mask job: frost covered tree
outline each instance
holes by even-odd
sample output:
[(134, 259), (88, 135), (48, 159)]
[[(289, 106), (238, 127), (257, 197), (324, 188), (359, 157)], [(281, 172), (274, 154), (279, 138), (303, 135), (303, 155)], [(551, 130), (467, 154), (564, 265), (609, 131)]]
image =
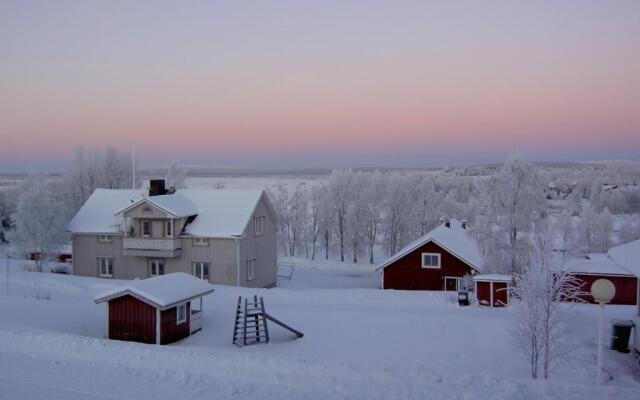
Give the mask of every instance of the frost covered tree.
[(490, 206), (491, 218), (498, 228), (494, 234), (503, 236), (505, 243), (500, 248), (507, 253), (508, 263), (506, 270), (513, 272), (521, 271), (524, 265), (528, 264), (529, 242), (526, 237), (531, 230), (533, 221), (541, 216), (545, 202), (544, 193), (534, 166), (516, 157), (511, 157), (491, 180), (490, 185)]
[(352, 170), (334, 170), (329, 177), (328, 182), (328, 191), (331, 197), (331, 202), (333, 205), (334, 223), (334, 232), (338, 241), (338, 249), (340, 257), (340, 261), (345, 262), (345, 251), (348, 232), (348, 214), (352, 201), (353, 194), (351, 190), (354, 174)]
[(606, 206), (597, 216), (596, 221), (595, 233), (596, 245), (596, 249), (600, 252), (604, 253), (608, 251), (610, 247), (611, 242), (611, 238), (613, 231), (613, 217)]
[(39, 176), (29, 176), (23, 184), (17, 203), (16, 212), (13, 218), (15, 229), (10, 235), (10, 241), (16, 250), (25, 253), (36, 252), (40, 255), (36, 260), (36, 270), (41, 272), (43, 259), (58, 250), (60, 246), (68, 242), (68, 236), (65, 232), (67, 223), (65, 215), (60, 211), (63, 206), (63, 199), (54, 192), (53, 185), (49, 183), (45, 177)]
[(365, 239), (370, 264), (374, 264), (374, 248), (376, 244), (382, 216), (382, 210), (384, 199), (385, 187), (387, 183), (384, 175), (378, 171), (376, 171), (369, 176), (369, 180), (362, 193), (362, 197), (365, 202), (365, 221), (364, 225)]
[(176, 161), (172, 161), (169, 166), (166, 178), (165, 178), (168, 188), (181, 189), (186, 188), (186, 180), (188, 173), (187, 169)]
[(623, 244), (632, 241), (640, 239), (640, 214), (634, 214), (627, 217), (620, 227), (618, 234), (618, 240), (619, 244)]
[(569, 273), (551, 270), (553, 242), (555, 236), (554, 225), (546, 218), (537, 221), (531, 236), (532, 246), (532, 264), (522, 272), (514, 275), (514, 284), (511, 288), (512, 296), (516, 299), (511, 329), (513, 340), (530, 364), (532, 379), (538, 379), (541, 369), (544, 378), (548, 379), (555, 365), (568, 359), (576, 346), (572, 345), (571, 334), (572, 306), (577, 302), (581, 302), (585, 293), (581, 290), (582, 282)]

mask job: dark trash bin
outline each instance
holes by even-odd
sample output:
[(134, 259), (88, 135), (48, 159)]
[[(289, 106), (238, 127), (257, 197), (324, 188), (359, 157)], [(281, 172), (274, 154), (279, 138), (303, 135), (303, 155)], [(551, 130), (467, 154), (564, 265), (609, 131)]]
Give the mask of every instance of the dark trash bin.
[(469, 292), (467, 291), (459, 291), (458, 294), (458, 302), (460, 306), (467, 306), (470, 304), (469, 301)]
[(633, 321), (629, 320), (614, 320), (612, 323), (611, 349), (619, 352), (628, 353), (630, 352), (629, 347), (629, 341), (632, 329), (635, 325)]

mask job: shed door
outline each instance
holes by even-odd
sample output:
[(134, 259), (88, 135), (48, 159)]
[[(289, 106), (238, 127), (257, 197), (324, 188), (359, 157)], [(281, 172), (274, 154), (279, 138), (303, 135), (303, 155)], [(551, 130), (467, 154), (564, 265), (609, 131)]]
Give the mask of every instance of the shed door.
[(490, 283), (488, 282), (477, 282), (477, 298), (480, 305), (489, 306), (490, 304)]
[(507, 284), (503, 282), (493, 282), (493, 290), (494, 292), (493, 297), (494, 307), (502, 307), (507, 305), (508, 301)]

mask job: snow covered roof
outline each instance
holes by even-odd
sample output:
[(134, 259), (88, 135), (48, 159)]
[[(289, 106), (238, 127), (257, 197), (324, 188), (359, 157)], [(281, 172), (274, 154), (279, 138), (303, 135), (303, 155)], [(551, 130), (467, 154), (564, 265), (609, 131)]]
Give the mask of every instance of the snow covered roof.
[(145, 190), (100, 189), (96, 189), (70, 222), (67, 229), (71, 232), (76, 233), (118, 233), (121, 219), (114, 216), (114, 211), (120, 209), (137, 201), (144, 196)]
[(637, 240), (612, 248), (608, 252), (609, 257), (619, 265), (634, 275), (640, 278), (640, 240)]
[(513, 279), (512, 275), (504, 274), (478, 274), (480, 275), (475, 275), (473, 278), (474, 281), (489, 282), (491, 281), (496, 282), (511, 282)]
[(195, 215), (197, 214), (197, 210), (194, 204), (186, 197), (181, 193), (173, 193), (175, 194), (153, 196), (142, 198), (132, 204), (126, 206), (115, 213), (115, 215), (120, 216), (125, 212), (145, 202), (150, 204), (166, 212), (176, 218), (180, 218)]
[(265, 192), (261, 189), (182, 189), (171, 195), (147, 196), (146, 191), (139, 190), (96, 189), (69, 224), (68, 230), (73, 233), (101, 234), (114, 233), (119, 233), (122, 220), (121, 213), (144, 200), (156, 205), (178, 218), (195, 215), (194, 219), (185, 227), (184, 233), (191, 236), (212, 237), (237, 237), (242, 235), (258, 203)]
[(102, 293), (94, 297), (94, 301), (97, 303), (105, 302), (126, 295), (131, 295), (156, 306), (162, 309), (171, 307), (179, 303), (208, 294), (214, 291), (214, 287), (206, 281), (185, 273), (174, 273), (142, 280), (135, 280), (130, 282), (123, 286), (112, 289)]
[(467, 229), (462, 228), (461, 221), (454, 219), (450, 219), (450, 228), (444, 223), (413, 242), (406, 246), (378, 267), (377, 271), (384, 268), (407, 255), (428, 242), (434, 242), (465, 262), (474, 269), (480, 271), (482, 267), (483, 261), (480, 251), (476, 242)]
[(573, 258), (568, 260), (562, 265), (555, 266), (554, 269), (574, 273), (597, 275), (609, 275), (634, 276), (628, 270), (622, 267), (606, 254), (602, 253), (592, 253), (582, 256)]

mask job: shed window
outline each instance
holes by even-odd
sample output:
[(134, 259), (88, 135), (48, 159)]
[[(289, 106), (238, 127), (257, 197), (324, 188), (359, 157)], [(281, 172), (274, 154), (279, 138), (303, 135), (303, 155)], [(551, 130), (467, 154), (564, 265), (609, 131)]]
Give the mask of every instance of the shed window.
[(145, 220), (143, 221), (142, 222), (142, 236), (146, 236), (147, 237), (151, 236), (151, 221)]
[(207, 246), (209, 245), (209, 241), (208, 238), (194, 237), (192, 242), (193, 244), (193, 246)]
[(437, 269), (441, 268), (440, 258), (440, 254), (436, 253), (422, 253), (422, 267), (425, 268), (432, 268)]
[(157, 259), (159, 260), (152, 260), (151, 263), (151, 268), (150, 275), (153, 276), (157, 276), (164, 275), (164, 260), (163, 260)]
[(176, 313), (177, 317), (176, 324), (181, 324), (185, 322), (186, 322), (186, 304), (182, 304), (177, 306), (177, 311)]
[(252, 258), (252, 259), (247, 260), (247, 280), (254, 280), (255, 278), (255, 274), (256, 258)]
[(101, 277), (113, 277), (113, 259), (108, 257), (98, 257), (99, 275)]
[(256, 235), (260, 235), (264, 234), (264, 230), (266, 218), (265, 216), (257, 216), (255, 217), (254, 218), (254, 234)]
[(206, 280), (210, 279), (209, 278), (209, 263), (207, 262), (196, 261), (194, 262), (193, 263), (193, 274), (197, 277)]

